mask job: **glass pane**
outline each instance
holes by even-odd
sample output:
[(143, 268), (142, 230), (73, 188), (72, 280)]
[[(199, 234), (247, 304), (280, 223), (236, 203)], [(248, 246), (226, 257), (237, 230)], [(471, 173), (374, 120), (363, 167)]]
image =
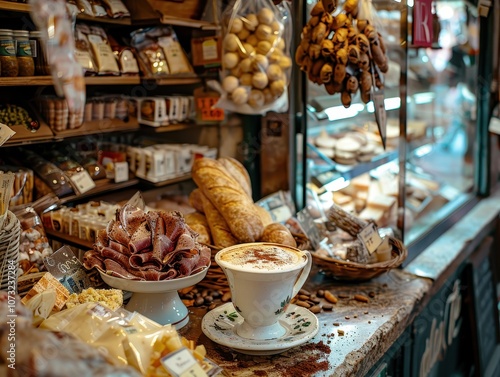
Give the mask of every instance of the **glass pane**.
[(447, 216), (462, 203), (473, 188), (473, 146), (475, 129), (478, 43), (479, 29), (475, 11), (461, 1), (443, 1), (434, 3), (434, 10), (439, 22), (433, 48), (408, 48), (408, 86), (407, 137), (409, 141), (407, 155), (406, 190), (405, 243), (410, 243)]

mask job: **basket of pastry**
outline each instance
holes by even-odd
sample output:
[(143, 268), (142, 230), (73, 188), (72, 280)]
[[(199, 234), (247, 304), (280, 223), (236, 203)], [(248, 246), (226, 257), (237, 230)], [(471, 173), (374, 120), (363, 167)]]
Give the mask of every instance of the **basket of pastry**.
[(296, 247), (296, 240), (288, 228), (280, 223), (275, 223), (267, 210), (255, 203), (252, 198), (251, 184), (249, 175), (245, 168), (238, 160), (228, 157), (223, 157), (216, 159), (203, 157), (195, 160), (192, 167), (192, 177), (197, 186), (191, 193), (189, 197), (190, 203), (197, 211), (185, 215), (186, 223), (199, 234), (198, 241), (210, 247), (212, 252), (212, 258), (211, 265), (204, 280), (200, 284), (208, 288), (229, 289), (228, 283), (222, 269), (215, 263), (214, 256), (219, 250), (237, 244), (261, 241), (283, 244)]
[(407, 250), (404, 244), (390, 233), (377, 229), (374, 222), (363, 220), (342, 209), (339, 205), (334, 204), (326, 213), (329, 222), (338, 229), (327, 237), (327, 242), (322, 242), (321, 247), (312, 254), (314, 262), (325, 272), (340, 280), (362, 281), (371, 279), (401, 265), (407, 256)]

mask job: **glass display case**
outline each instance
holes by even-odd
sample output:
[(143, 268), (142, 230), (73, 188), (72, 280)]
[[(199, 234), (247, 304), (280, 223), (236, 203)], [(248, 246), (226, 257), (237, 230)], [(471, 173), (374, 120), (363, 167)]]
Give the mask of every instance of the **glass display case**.
[[(302, 66), (302, 73), (296, 72), (297, 94), (294, 105), (297, 139), (296, 200), (301, 205), (326, 209), (334, 203), (364, 219), (374, 219), (380, 227), (392, 227), (408, 247), (414, 245), (434, 232), (443, 232), (439, 226), (473, 203), (478, 196), (481, 163), (480, 133), (485, 131), (478, 118), (478, 108), (481, 104), (480, 91), (484, 84), (480, 81), (479, 60), (493, 38), (480, 39), (480, 16), (475, 6), (466, 1), (436, 1), (424, 3), (432, 5), (427, 32), (430, 28), (429, 44), (424, 48), (413, 34), (416, 7), (412, 1), (374, 1), (373, 5), (376, 10), (371, 16), (385, 47), (388, 67), (385, 73), (377, 76), (382, 82), (386, 119), (385, 146), (376, 120), (374, 101), (366, 101), (359, 90), (351, 96), (350, 106), (344, 106), (343, 93), (329, 94), (329, 89)], [(309, 24), (317, 1), (295, 6), (298, 13), (304, 15), (304, 25)], [(346, 12), (347, 3), (339, 2), (333, 16)], [(307, 29), (297, 31), (296, 38), (299, 47)], [(360, 17), (351, 18), (353, 28), (357, 30)], [(348, 69), (345, 80), (355, 72)], [(319, 59), (331, 60), (320, 52)], [(338, 62), (333, 59), (334, 71)]]

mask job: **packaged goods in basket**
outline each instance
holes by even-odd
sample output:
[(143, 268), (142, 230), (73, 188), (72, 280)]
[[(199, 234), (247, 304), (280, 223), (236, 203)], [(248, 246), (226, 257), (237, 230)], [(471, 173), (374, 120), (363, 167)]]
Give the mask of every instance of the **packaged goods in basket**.
[(14, 174), (14, 180), (12, 192), (11, 197), (9, 204), (10, 208), (20, 205), (27, 204), (33, 201), (34, 181), (34, 174), (32, 170), (28, 168), (12, 166), (8, 165), (3, 165), (5, 166), (0, 166), (0, 170), (6, 173), (10, 172)]

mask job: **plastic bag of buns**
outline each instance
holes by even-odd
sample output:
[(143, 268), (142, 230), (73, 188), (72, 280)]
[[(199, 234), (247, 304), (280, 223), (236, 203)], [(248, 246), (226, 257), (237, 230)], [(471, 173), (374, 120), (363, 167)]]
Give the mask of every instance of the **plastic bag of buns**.
[(269, 111), (284, 112), (288, 109), (288, 96), (287, 91), (291, 70), (292, 62), (289, 51), (291, 28), (291, 13), (287, 2), (282, 2), (278, 7), (270, 0), (243, 1), (237, 0), (234, 5), (223, 16), (222, 78), (222, 82), (213, 86), (221, 93), (221, 97), (216, 107), (241, 114), (264, 114)]

